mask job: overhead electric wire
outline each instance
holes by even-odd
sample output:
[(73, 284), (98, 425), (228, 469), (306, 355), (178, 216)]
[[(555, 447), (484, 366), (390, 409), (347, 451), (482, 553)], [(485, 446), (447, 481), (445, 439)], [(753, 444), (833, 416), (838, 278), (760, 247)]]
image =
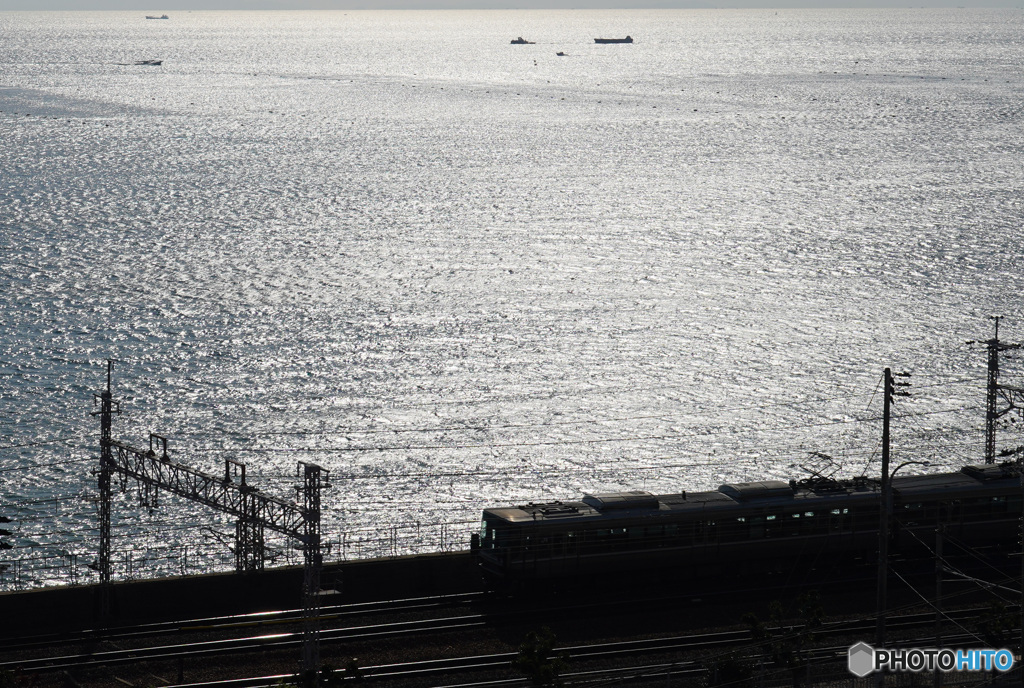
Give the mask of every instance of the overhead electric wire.
[(83, 463), (90, 460), (87, 456), (86, 458), (72, 459), (64, 460), (41, 464), (29, 464), (4, 468), (0, 468), (0, 473), (23, 471), (27, 471), (42, 468), (46, 468), (79, 463)]
[[(338, 453), (473, 449), (577, 445), (695, 438), (727, 434), (740, 434), (751, 431), (732, 428), (724, 428), (697, 432), (603, 438), (595, 438), (560, 440), (549, 440), (530, 442), (502, 442), (467, 444), (449, 444), (401, 445), (377, 447), (338, 447), (316, 448), (299, 447), (261, 448), (227, 447), (209, 448), (193, 448), (189, 451), (200, 453), (220, 453), (224, 452), (247, 453)], [(801, 424), (756, 430), (756, 432), (778, 432), (820, 427), (838, 426), (858, 423), (877, 422), (881, 417), (858, 418)], [(942, 410), (892, 416), (896, 420), (917, 416), (926, 416), (960, 412), (965, 409), (944, 409)]]
[[(231, 433), (253, 436), (283, 436), (290, 435), (323, 436), (332, 435), (405, 433), (483, 430), (593, 424), (662, 418), (717, 416), (726, 413), (774, 408), (794, 408), (803, 404), (817, 404), (854, 398), (865, 394), (846, 395), (812, 398), (795, 401), (783, 401), (764, 404), (746, 405), (712, 409), (702, 412), (687, 411), (626, 417), (583, 419), (567, 421), (496, 425), (454, 425), (419, 428), (385, 428), (362, 430), (358, 429), (278, 431), (247, 433)], [(185, 433), (180, 436), (204, 436), (208, 433)], [(877, 386), (871, 395), (872, 399), (877, 392)]]
[(83, 436), (76, 435), (74, 436), (37, 441), (25, 443), (0, 446), (0, 451), (12, 449), (49, 445), (68, 441), (84, 439)]
[[(649, 471), (692, 468), (721, 467), (722, 461), (693, 461), (695, 462), (646, 465), (594, 464), (573, 466), (555, 465), (545, 466), (523, 465), (511, 465), (506, 468), (445, 470), (429, 469), (418, 471), (367, 473), (341, 473), (336, 470), (331, 473), (331, 481), (409, 478), (497, 477), (515, 478), (525, 474), (534, 475), (538, 473), (556, 472), (563, 473), (579, 471), (591, 474), (596, 472)], [(250, 479), (256, 479), (276, 481), (295, 480), (294, 474), (261, 473), (255, 470), (248, 473)], [(774, 459), (781, 461), (790, 461), (806, 456), (807, 452), (803, 450), (795, 450), (790, 454), (773, 455)], [(870, 454), (866, 452), (855, 452), (846, 454), (847, 459), (863, 455), (874, 456), (878, 451), (873, 449)], [(734, 461), (756, 461), (759, 457), (736, 455)], [(674, 455), (648, 458), (647, 461), (674, 460)], [(960, 447), (961, 443), (952, 443), (946, 446), (953, 448)]]
[(934, 603), (929, 600), (913, 586), (896, 570), (890, 569), (892, 573), (896, 576), (930, 608), (938, 614), (961, 629), (967, 634), (980, 641), (983, 640), (977, 634), (971, 631), (955, 620), (951, 618), (940, 609), (936, 607)]
[(944, 540), (959, 548), (974, 559), (990, 568), (997, 573), (1003, 573), (989, 562), (979, 556), (974, 548), (958, 539), (954, 536), (947, 534), (944, 536)]
[(1010, 600), (995, 593), (996, 589), (1005, 591), (1011, 593), (1019, 599), (1021, 592), (1020, 590), (1007, 587), (1003, 585), (968, 575), (957, 569), (946, 564), (943, 570), (964, 580), (974, 583), (990, 592), (1004, 602), (1010, 602)]
[[(957, 445), (935, 445), (926, 439), (927, 435), (934, 431), (924, 427), (920, 424), (920, 418), (916, 417), (912, 417), (908, 419), (910, 425), (911, 425), (918, 431), (919, 435), (915, 440), (918, 445), (923, 444), (936, 454), (942, 449), (948, 449)], [(973, 446), (974, 442), (970, 442), (967, 446)], [(900, 451), (906, 451), (901, 448)]]
[[(950, 563), (946, 557), (938, 557), (935, 551), (916, 534), (913, 529), (908, 528), (903, 531), (908, 533), (928, 552), (937, 560), (942, 564), (944, 569), (966, 579), (981, 583), (981, 579), (978, 579), (968, 576), (957, 569)], [(981, 562), (985, 563), (998, 573), (1003, 574), (988, 562), (986, 562), (975, 554), (972, 548), (966, 548), (961, 543), (955, 542), (953, 544), (959, 544), (967, 553)], [(1003, 586), (986, 582), (986, 586), (991, 588)], [(947, 541), (956, 540), (945, 535), (942, 538)], [(1009, 590), (1019, 596), (1022, 592), (1019, 590)], [(1004, 598), (1000, 597), (1004, 601), (1009, 601)]]
[[(249, 436), (283, 436), (294, 435), (319, 436), (361, 434), (418, 433), (504, 429), (596, 424), (654, 419), (714, 416), (739, 411), (748, 411), (782, 407), (792, 408), (802, 404), (842, 400), (850, 397), (825, 397), (823, 398), (776, 402), (765, 404), (718, 408), (703, 412), (679, 411), (635, 416), (583, 419), (564, 421), (529, 423), (514, 423), (499, 425), (457, 425), (411, 428), (348, 429), (305, 431), (279, 431), (250, 433)], [(185, 433), (181, 436), (204, 436), (206, 433)]]

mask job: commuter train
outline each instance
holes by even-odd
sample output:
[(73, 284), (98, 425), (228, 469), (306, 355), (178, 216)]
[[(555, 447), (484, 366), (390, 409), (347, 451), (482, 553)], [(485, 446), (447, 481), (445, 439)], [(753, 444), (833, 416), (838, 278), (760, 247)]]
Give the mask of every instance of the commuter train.
[[(477, 554), (485, 578), (493, 588), (513, 590), (534, 585), (575, 584), (596, 578), (619, 581), (631, 577), (652, 582), (718, 579), (737, 573), (806, 572), (829, 566), (845, 567), (850, 562), (877, 562), (882, 515), (880, 482), (862, 477), (843, 481), (819, 477), (800, 481), (766, 481), (723, 485), (713, 491), (657, 495), (640, 491), (585, 495), (579, 502), (553, 502), (484, 510), (479, 534), (473, 535), (472, 548)], [(890, 549), (894, 556), (927, 551), (935, 542), (935, 529), (942, 524), (945, 535), (973, 548), (1016, 549), (1022, 513), (1022, 484), (1018, 466), (1010, 463), (966, 467), (955, 473), (900, 476), (893, 478), (889, 521)]]

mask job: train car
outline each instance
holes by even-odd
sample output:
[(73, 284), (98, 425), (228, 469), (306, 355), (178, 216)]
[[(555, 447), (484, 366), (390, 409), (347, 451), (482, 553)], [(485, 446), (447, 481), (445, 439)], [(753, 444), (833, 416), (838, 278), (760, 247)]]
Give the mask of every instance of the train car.
[[(878, 481), (865, 478), (838, 480), (820, 478), (788, 482), (775, 480), (723, 485), (713, 491), (656, 495), (642, 491), (584, 495), (581, 501), (555, 502), (486, 509), (474, 545), (485, 577), (493, 589), (513, 589), (541, 584), (554, 585), (597, 578), (616, 580), (680, 581), (726, 576), (736, 572), (781, 572), (877, 559), (881, 514), (881, 493)], [(943, 525), (948, 535), (973, 546), (1015, 546), (1021, 515), (1021, 480), (1015, 464), (968, 466), (959, 472), (895, 477), (891, 489), (890, 548), (894, 554), (907, 553), (934, 543), (936, 526)]]

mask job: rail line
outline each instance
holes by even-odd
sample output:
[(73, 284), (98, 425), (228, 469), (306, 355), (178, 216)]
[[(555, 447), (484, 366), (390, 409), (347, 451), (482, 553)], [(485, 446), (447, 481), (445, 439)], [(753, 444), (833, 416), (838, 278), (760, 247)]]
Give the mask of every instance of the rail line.
[[(421, 678), (468, 671), (505, 668), (510, 666), (518, 653), (497, 654), (370, 666), (361, 669), (362, 681)], [(678, 660), (621, 667), (580, 670), (562, 673), (560, 677), (568, 684), (641, 674), (632, 678), (664, 677), (667, 673), (674, 677), (704, 674), (707, 670), (705, 664), (697, 660)], [(608, 643), (557, 648), (553, 651), (572, 661), (600, 659), (605, 660), (619, 659), (640, 653), (653, 654), (695, 648), (666, 641), (672, 639), (659, 639), (651, 641), (637, 641), (663, 644), (646, 647), (623, 647), (634, 643)], [(268, 676), (172, 685), (165, 688), (260, 688), (300, 679), (299, 674), (279, 674)], [(844, 662), (849, 646), (844, 645), (804, 650), (804, 658), (811, 663)], [(502, 678), (497, 679), (440, 686), (436, 688), (488, 688), (528, 684), (527, 678)], [(769, 657), (759, 652), (753, 652), (746, 657), (770, 670), (775, 669)], [(962, 634), (947, 636), (948, 641), (956, 643), (974, 640), (972, 636)], [(906, 642), (927, 642), (932, 638), (922, 638)], [(752, 643), (748, 635), (746, 643)]]
[[(166, 659), (191, 658), (227, 653), (237, 653), (295, 646), (302, 644), (302, 632), (288, 632), (239, 638), (193, 642), (181, 644), (93, 652), (59, 656), (23, 659), (0, 662), (0, 671), (17, 669), (21, 672), (78, 669)], [(439, 620), (435, 619), (369, 625), (321, 631), (321, 643), (344, 640), (365, 640), (387, 636), (402, 636), (422, 633), (461, 629), (485, 625), (484, 615), (476, 614)]]
[[(177, 660), (296, 647), (303, 641), (299, 632), (283, 632), (238, 638), (211, 640), (12, 660), (0, 662), (0, 671), (15, 670), (24, 673), (67, 671), (166, 660)], [(531, 611), (520, 611), (464, 614), (447, 618), (389, 622), (327, 629), (321, 632), (321, 643), (346, 642), (469, 630), (482, 627), (515, 622), (530, 617)], [(732, 647), (755, 643), (747, 629), (565, 647), (561, 649), (574, 659), (618, 657)], [(361, 670), (367, 679), (395, 678), (507, 666), (517, 653), (499, 653), (472, 657), (430, 660), (373, 666)], [(441, 608), (447, 605), (434, 598), (420, 598), (379, 605), (358, 605), (358, 612), (347, 605), (333, 616), (341, 618), (350, 613), (367, 613), (367, 609), (382, 610)], [(874, 619), (832, 622), (814, 630), (819, 637), (874, 632)], [(934, 613), (917, 613), (891, 617), (888, 622), (889, 629), (911, 629), (934, 624)], [(964, 609), (946, 613), (946, 618), (955, 621), (976, 618), (981, 609)], [(250, 625), (249, 621), (238, 621), (238, 617), (217, 617), (228, 622), (224, 625), (210, 625), (203, 628), (234, 628)], [(450, 603), (464, 603), (463, 596), (451, 596)], [(799, 626), (776, 629), (795, 633)], [(242, 680), (253, 681), (260, 685), (261, 677)], [(294, 622), (293, 617), (280, 622)], [(215, 682), (224, 686), (236, 684)], [(279, 614), (291, 614), (292, 609)]]
[[(68, 644), (135, 639), (198, 632), (211, 632), (234, 629), (268, 627), (298, 623), (302, 617), (302, 609), (290, 609), (178, 620), (108, 628), (89, 629), (72, 633), (59, 633), (7, 639), (3, 643), (4, 652), (51, 647), (58, 644)], [(466, 593), (460, 594), (411, 598), (381, 602), (355, 603), (322, 607), (320, 617), (322, 624), (362, 615), (416, 611), (424, 611), (473, 604), (484, 597), (485, 593)]]

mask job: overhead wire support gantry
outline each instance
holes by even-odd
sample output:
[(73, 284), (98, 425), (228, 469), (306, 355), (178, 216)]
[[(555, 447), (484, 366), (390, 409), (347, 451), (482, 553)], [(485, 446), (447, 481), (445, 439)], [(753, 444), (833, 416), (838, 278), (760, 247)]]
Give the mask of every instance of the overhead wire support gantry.
[[(304, 561), (303, 597), (304, 613), (303, 671), (314, 680), (319, 667), (319, 602), (322, 561), (320, 532), (321, 510), (320, 490), (328, 485), (328, 471), (313, 463), (299, 462), (298, 466), (303, 482), (298, 489), (301, 499), (296, 503), (263, 493), (246, 482), (245, 463), (225, 458), (223, 475), (214, 475), (181, 464), (171, 458), (166, 437), (151, 433), (148, 450), (139, 449), (112, 438), (112, 417), (117, 403), (112, 401), (111, 380), (112, 361), (108, 361), (107, 390), (97, 396), (101, 401), (101, 450), (99, 474), (100, 546), (98, 565), (102, 590), (108, 590), (111, 564), (110, 553), (111, 476), (115, 473), (137, 482), (147, 504), (155, 507), (158, 491), (163, 490), (236, 517), (236, 572), (263, 570), (263, 529), (270, 529), (303, 543)], [(101, 616), (108, 616), (109, 594), (101, 592)]]
[[(294, 538), (306, 544), (309, 540), (307, 519), (319, 519), (319, 509), (312, 513), (302, 506), (261, 492), (246, 483), (244, 465), (231, 459), (225, 459), (225, 471), (223, 475), (213, 475), (175, 462), (167, 454), (167, 439), (151, 434), (149, 450), (141, 450), (111, 439), (111, 469), (115, 472), (135, 480), (142, 486), (166, 491), (232, 515), (245, 525), (244, 529), (256, 527), (269, 529)], [(237, 568), (242, 571), (262, 568), (262, 564), (244, 560), (257, 557), (262, 558), (262, 553), (254, 551), (251, 556), (236, 557)], [(155, 451), (154, 444), (160, 446), (161, 452)], [(250, 540), (260, 539), (249, 535)], [(315, 530), (319, 532), (318, 523)]]

